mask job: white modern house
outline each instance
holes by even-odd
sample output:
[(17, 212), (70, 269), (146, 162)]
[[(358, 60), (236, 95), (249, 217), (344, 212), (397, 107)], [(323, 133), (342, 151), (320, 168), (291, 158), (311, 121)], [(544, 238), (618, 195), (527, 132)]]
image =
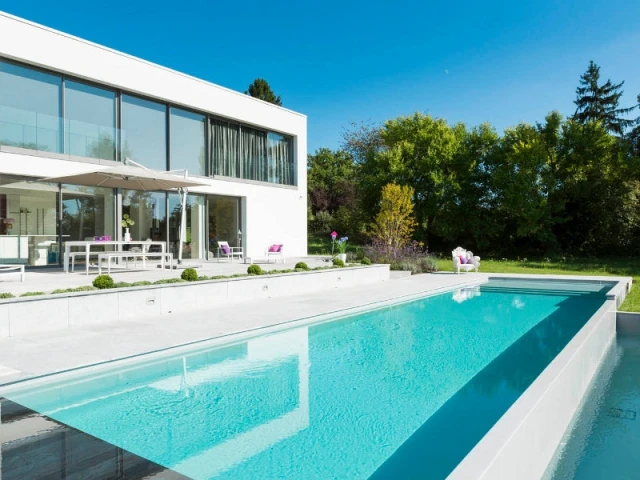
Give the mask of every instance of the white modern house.
[(63, 242), (101, 237), (123, 238), (122, 218), (126, 213), (135, 223), (130, 229), (132, 239), (164, 241), (176, 257), (180, 242), (180, 194), (173, 189), (150, 191), (139, 188), (108, 188), (98, 185), (65, 183), (55, 178), (117, 168), (126, 164), (143, 166), (156, 172), (188, 171), (188, 179), (199, 185), (188, 188), (183, 258), (206, 259), (217, 251), (217, 241), (243, 247), (246, 255), (259, 258), (272, 243), (284, 244), (287, 256), (306, 256), (307, 241), (306, 218), (306, 116), (298, 113), (25, 20), (0, 11), (0, 263), (20, 263), (33, 266), (60, 265)]

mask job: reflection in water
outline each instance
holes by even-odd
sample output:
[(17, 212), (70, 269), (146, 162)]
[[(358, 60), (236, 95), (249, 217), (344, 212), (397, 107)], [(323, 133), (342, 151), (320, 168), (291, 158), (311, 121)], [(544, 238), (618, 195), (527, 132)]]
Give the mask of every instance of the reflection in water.
[(473, 298), (481, 295), (480, 286), (461, 288), (457, 290), (452, 294), (452, 298), (455, 302), (460, 303)]

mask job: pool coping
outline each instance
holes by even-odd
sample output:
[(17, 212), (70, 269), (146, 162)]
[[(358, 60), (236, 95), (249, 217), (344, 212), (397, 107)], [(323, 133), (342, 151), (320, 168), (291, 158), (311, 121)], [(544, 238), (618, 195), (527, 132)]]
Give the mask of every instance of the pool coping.
[[(617, 307), (621, 304), (630, 288), (632, 279), (628, 277), (598, 277), (597, 281), (617, 282), (607, 293), (605, 302), (535, 380), (467, 455), (447, 478), (451, 480), (518, 478), (522, 479), (538, 479), (543, 476), (559, 444), (597, 371), (603, 357), (616, 335), (616, 319)], [(590, 277), (582, 277), (571, 281), (592, 281)], [(567, 281), (571, 277), (555, 276)]]

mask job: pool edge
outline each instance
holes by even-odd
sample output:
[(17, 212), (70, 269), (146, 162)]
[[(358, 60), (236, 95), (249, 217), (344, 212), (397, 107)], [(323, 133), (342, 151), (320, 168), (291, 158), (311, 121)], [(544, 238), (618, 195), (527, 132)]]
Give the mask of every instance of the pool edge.
[(616, 313), (631, 285), (631, 278), (608, 278), (617, 282), (607, 295), (606, 301), (530, 386), (459, 464), (447, 478), (451, 480), (519, 478), (517, 479), (538, 479), (543, 476), (554, 453), (579, 406), (608, 348), (616, 335)]

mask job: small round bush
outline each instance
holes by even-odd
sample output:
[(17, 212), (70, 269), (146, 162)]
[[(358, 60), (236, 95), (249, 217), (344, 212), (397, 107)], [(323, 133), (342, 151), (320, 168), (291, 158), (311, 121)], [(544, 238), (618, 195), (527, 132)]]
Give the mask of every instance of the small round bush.
[(367, 257), (363, 257), (361, 260), (361, 264), (366, 265), (371, 265), (371, 260)]
[(115, 284), (111, 276), (105, 274), (103, 275), (98, 275), (93, 281), (93, 286), (99, 289), (105, 289), (114, 288)]
[(296, 270), (309, 270), (309, 269), (308, 265), (304, 262), (297, 262), (294, 268)]
[(188, 281), (194, 281), (198, 280), (198, 276), (197, 271), (193, 268), (186, 268), (181, 274), (181, 279)]
[(333, 266), (340, 267), (344, 267), (345, 265), (345, 264), (341, 259), (335, 258), (333, 260)]
[(250, 275), (261, 275), (263, 272), (260, 266), (255, 264), (253, 264), (248, 267), (247, 272)]

